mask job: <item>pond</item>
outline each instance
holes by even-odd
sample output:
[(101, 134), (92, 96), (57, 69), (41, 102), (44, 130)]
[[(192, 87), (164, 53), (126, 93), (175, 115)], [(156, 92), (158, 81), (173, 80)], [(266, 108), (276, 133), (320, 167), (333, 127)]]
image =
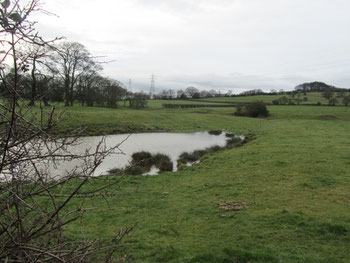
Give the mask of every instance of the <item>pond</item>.
[[(99, 176), (105, 174), (110, 170), (114, 168), (123, 168), (129, 164), (131, 160), (131, 155), (136, 152), (145, 151), (152, 153), (152, 154), (161, 153), (168, 155), (174, 164), (174, 170), (176, 170), (177, 164), (177, 160), (181, 153), (186, 152), (192, 152), (196, 150), (202, 150), (214, 146), (218, 146), (222, 147), (226, 145), (226, 133), (222, 133), (219, 135), (212, 135), (207, 132), (196, 132), (194, 133), (148, 133), (125, 135), (111, 135), (106, 137), (106, 143), (107, 147), (113, 147), (121, 143), (119, 147), (120, 151), (105, 158), (102, 163), (97, 169), (94, 174), (94, 176)], [(95, 149), (96, 145), (101, 141), (102, 136), (95, 136), (93, 137), (85, 137), (79, 138), (79, 144), (69, 150), (76, 154), (81, 154), (85, 153), (86, 149)], [(57, 168), (52, 170), (54, 176), (58, 176), (66, 171), (69, 171), (82, 164), (75, 161), (61, 163)], [(152, 169), (150, 174), (154, 174), (158, 172)]]

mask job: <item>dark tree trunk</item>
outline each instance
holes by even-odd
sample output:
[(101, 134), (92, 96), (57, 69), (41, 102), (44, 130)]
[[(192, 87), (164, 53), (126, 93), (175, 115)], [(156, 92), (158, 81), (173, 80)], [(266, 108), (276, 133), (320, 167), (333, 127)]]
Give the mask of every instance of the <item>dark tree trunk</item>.
[(31, 100), (29, 104), (29, 106), (35, 106), (35, 102), (37, 95), (37, 82), (35, 74), (36, 68), (36, 58), (34, 58), (33, 61), (33, 67), (31, 73), (32, 80), (31, 83)]

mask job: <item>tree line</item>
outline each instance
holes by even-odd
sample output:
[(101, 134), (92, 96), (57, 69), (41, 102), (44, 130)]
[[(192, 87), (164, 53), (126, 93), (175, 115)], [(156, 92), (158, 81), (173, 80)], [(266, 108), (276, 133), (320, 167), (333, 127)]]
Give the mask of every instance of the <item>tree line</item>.
[(94, 106), (116, 108), (118, 100), (123, 100), (128, 102), (130, 107), (140, 108), (145, 106), (148, 98), (147, 94), (129, 92), (124, 85), (120, 81), (100, 75), (103, 69), (102, 63), (87, 50), (85, 46), (77, 42), (69, 42), (65, 41), (57, 44), (41, 46), (42, 45), (30, 44), (23, 45), (18, 51), (18, 64), (21, 70), (19, 75), (17, 70), (8, 66), (5, 66), (3, 70), (3, 80), (0, 85), (0, 96), (5, 99), (11, 96), (9, 87), (13, 85), (16, 76), (18, 83), (18, 96), (29, 101), (29, 106), (35, 106), (38, 101), (42, 101), (47, 107), (50, 101), (55, 102), (63, 102), (65, 106), (72, 106), (77, 102), (84, 106)]

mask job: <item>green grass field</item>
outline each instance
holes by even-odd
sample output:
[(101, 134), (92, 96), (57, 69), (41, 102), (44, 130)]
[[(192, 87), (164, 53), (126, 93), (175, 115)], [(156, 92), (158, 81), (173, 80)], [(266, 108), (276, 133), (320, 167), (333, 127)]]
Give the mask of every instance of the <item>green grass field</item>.
[[(162, 131), (188, 132), (202, 130), (219, 129), (241, 134), (254, 135), (255, 139), (242, 147), (206, 155), (199, 164), (173, 173), (164, 173), (157, 176), (133, 177), (122, 178), (115, 189), (120, 195), (109, 198), (107, 203), (104, 199), (94, 198), (85, 205), (98, 208), (86, 214), (83, 221), (69, 226), (66, 233), (69, 237), (110, 240), (120, 229), (136, 225), (133, 231), (124, 239), (118, 255), (127, 258), (132, 262), (318, 262), (350, 262), (350, 142), (349, 138), (350, 124), (350, 112), (345, 107), (269, 106), (271, 116), (265, 120), (233, 116), (234, 108), (184, 109), (162, 109), (157, 102), (150, 102), (150, 107), (144, 110), (89, 108), (75, 107), (67, 110), (68, 119), (60, 128), (69, 129), (81, 125), (91, 125), (86, 134), (129, 132)], [(241, 211), (219, 211), (219, 204), (228, 201), (247, 203)], [(94, 182), (92, 187), (101, 182)]]
[[(284, 96), (291, 100), (291, 96), (287, 94), (288, 95), (261, 95), (253, 96), (231, 97), (222, 97), (214, 98), (202, 99), (209, 102), (211, 101), (224, 102), (251, 102), (259, 100), (264, 102), (267, 103), (272, 103), (272, 101), (278, 99)], [(322, 97), (320, 92), (309, 92), (305, 95), (301, 94), (300, 98), (301, 100), (300, 104), (316, 104), (319, 102), (324, 105), (328, 105), (328, 100)], [(342, 105), (342, 100), (341, 98), (337, 98), (338, 102), (338, 104)], [(303, 101), (303, 100), (306, 96), (307, 100), (308, 101)], [(294, 99), (298, 99), (297, 95), (296, 97), (295, 95)]]

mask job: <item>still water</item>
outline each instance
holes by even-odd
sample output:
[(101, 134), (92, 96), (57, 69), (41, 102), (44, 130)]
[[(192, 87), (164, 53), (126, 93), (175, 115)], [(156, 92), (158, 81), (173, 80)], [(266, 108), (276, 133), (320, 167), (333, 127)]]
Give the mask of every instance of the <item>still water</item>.
[[(106, 137), (106, 143), (107, 147), (113, 147), (120, 144), (116, 153), (106, 157), (94, 173), (94, 176), (99, 176), (107, 173), (108, 170), (115, 168), (123, 168), (128, 165), (131, 160), (131, 155), (136, 152), (141, 151), (147, 151), (153, 154), (158, 153), (167, 154), (174, 163), (174, 170), (177, 164), (176, 161), (181, 153), (186, 152), (192, 152), (195, 150), (201, 150), (213, 146), (226, 146), (226, 140), (225, 133), (218, 135), (211, 135), (207, 132), (196, 132), (194, 133), (147, 133), (126, 135), (111, 135)], [(76, 154), (83, 154), (88, 149), (94, 150), (103, 137), (100, 136), (96, 136), (92, 137), (83, 137), (79, 139), (79, 144), (69, 150)], [(77, 161), (63, 162), (55, 169), (52, 171), (54, 176), (58, 176), (66, 171), (69, 171), (82, 165), (83, 164)]]

